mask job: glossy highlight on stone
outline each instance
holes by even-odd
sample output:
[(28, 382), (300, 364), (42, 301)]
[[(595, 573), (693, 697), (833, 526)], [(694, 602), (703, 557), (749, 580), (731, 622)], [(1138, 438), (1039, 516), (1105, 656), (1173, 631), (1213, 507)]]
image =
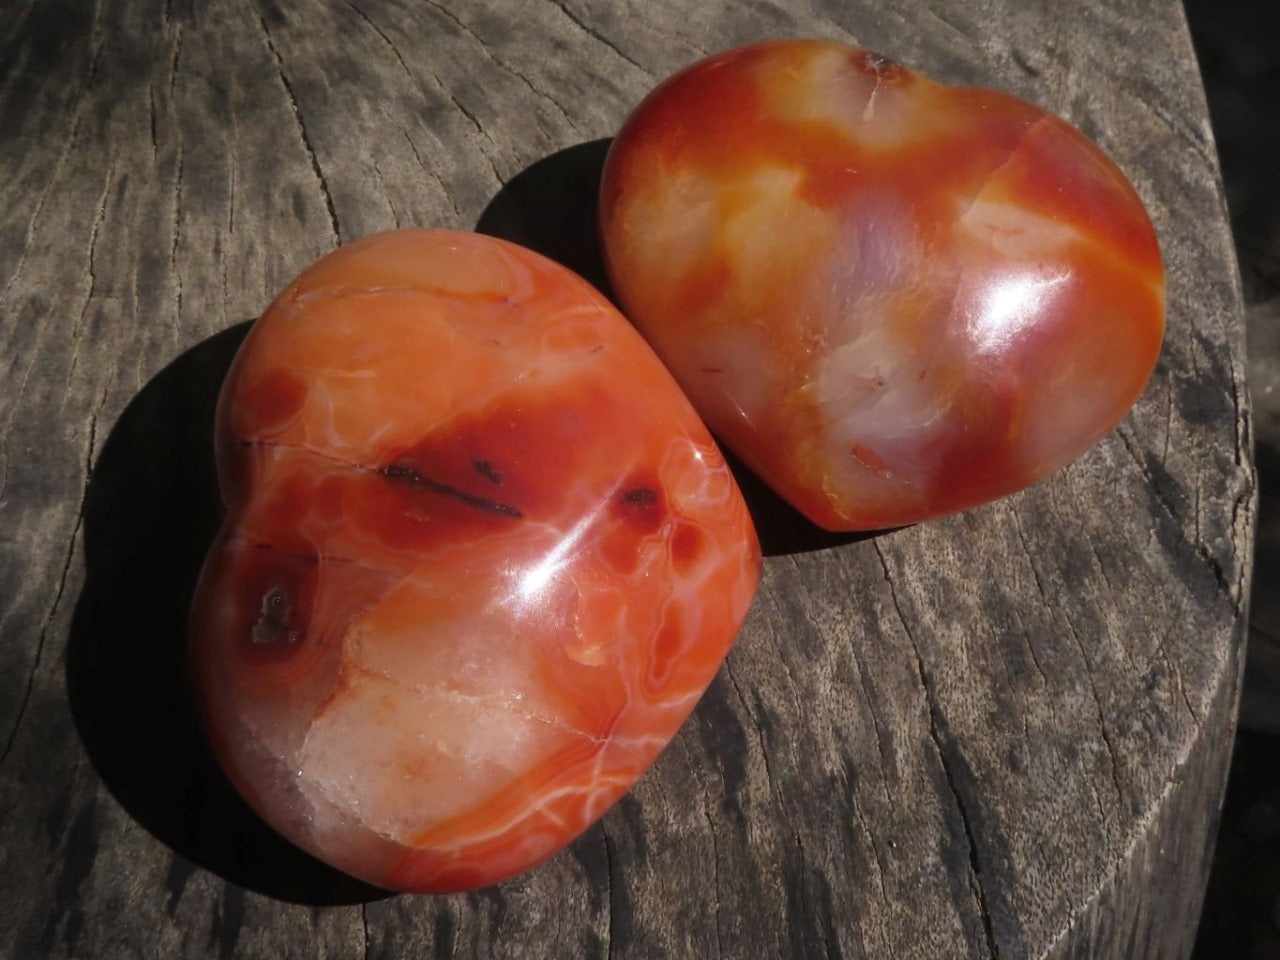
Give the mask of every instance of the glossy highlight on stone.
[(1099, 148), (1065, 122), (1003, 92), (943, 86), (874, 53), (830, 42), (784, 40), (733, 50), (697, 63), (654, 89), (628, 119), (609, 150), (601, 188), (601, 230), (607, 267), (623, 310), (650, 341), (718, 437), (791, 503), (824, 528), (850, 530), (891, 527), (963, 510), (1032, 484), (1078, 456), (1115, 426), (1135, 402), (1155, 365), (1165, 324), (1163, 269), (1154, 229), (1133, 187)]
[(551, 855), (599, 817), (649, 766), (699, 699), (737, 633), (758, 582), (760, 555), (751, 520), (722, 455), (670, 376), (633, 328), (586, 281), (531, 251), (480, 235), (418, 230), (375, 235), (342, 248), (311, 267), (281, 294), (247, 336), (224, 385), (217, 416), (218, 465), (227, 518), (202, 572), (191, 618), (195, 680), (212, 743), (228, 775), (261, 816), (299, 846), (357, 877), (391, 889), (445, 893), (505, 880)]

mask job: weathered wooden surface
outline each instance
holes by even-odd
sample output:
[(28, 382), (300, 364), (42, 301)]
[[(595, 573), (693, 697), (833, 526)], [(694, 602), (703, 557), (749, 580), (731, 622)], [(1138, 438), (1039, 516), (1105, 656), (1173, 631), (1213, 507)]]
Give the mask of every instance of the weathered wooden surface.
[[(1199, 79), (1178, 3), (857, 0), (728, 4), (539, 2), (199, 3), (60, 5), (30, 1), (0, 8), (0, 903), (0, 956), (24, 957), (660, 956), (665, 957), (1180, 956), (1190, 951), (1233, 730), (1254, 510), (1239, 290)], [(845, 543), (817, 536), (754, 494), (771, 555), (761, 592), (738, 645), (689, 724), (635, 790), (565, 854), (498, 889), (447, 898), (390, 897), (340, 877), (288, 848), (248, 814), (209, 762), (183, 685), (185, 604), (216, 514), (208, 445), (213, 394), (244, 326), (297, 271), (339, 242), (396, 225), (480, 226), (551, 251), (592, 275), (591, 188), (606, 139), (653, 82), (710, 50), (780, 34), (841, 37), (875, 48), (944, 81), (1000, 86), (1063, 114), (1100, 142), (1133, 178), (1159, 229), (1169, 273), (1169, 338), (1153, 383), (1124, 425), (1078, 463), (1026, 494), (952, 519)]]

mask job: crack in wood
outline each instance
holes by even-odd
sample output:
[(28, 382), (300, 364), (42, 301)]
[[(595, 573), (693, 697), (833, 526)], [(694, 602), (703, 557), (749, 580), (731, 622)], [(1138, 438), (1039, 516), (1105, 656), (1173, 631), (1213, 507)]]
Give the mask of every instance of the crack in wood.
[(875, 707), (867, 679), (867, 671), (855, 655), (854, 664), (858, 674), (859, 684), (866, 702), (868, 711), (872, 720), (872, 726), (876, 736), (876, 742), (882, 768), (881, 782), (887, 804), (892, 808), (894, 804), (888, 785), (890, 767), (892, 763), (887, 745), (887, 736)]
[(101, 17), (102, 5), (101, 0), (94, 0), (91, 24), (91, 56), (89, 64), (86, 86), (92, 90), (97, 76), (105, 46), (102, 36)]
[[(228, 176), (226, 230), (229, 238), (234, 235), (235, 207), (235, 198), (237, 182), (238, 166), (234, 146), (228, 153), (228, 161), (229, 165)], [(231, 128), (231, 141), (234, 145), (239, 142), (239, 135), (236, 126), (234, 109), (229, 107), (230, 124)], [(225, 289), (225, 270), (227, 257), (220, 258), (223, 265)]]
[(300, 138), (309, 159), (310, 165), (324, 200), (332, 232), (337, 246), (342, 244), (342, 235), (332, 195), (301, 113), (293, 87), (284, 68), (282, 59), (263, 17), (259, 15), (257, 19), (275, 63), (278, 76), (284, 88)]
[[(729, 665), (726, 660), (726, 675), (754, 731), (759, 748), (771, 799), (782, 823), (793, 840), (802, 875), (803, 867), (809, 860), (801, 830), (797, 826), (784, 792), (784, 781), (775, 774), (771, 760), (771, 740), (766, 734), (766, 726), (773, 728), (757, 694), (757, 710), (753, 711)], [(808, 886), (802, 876), (794, 878), (787, 890), (786, 925), (788, 937), (792, 939), (793, 951), (808, 949), (794, 942), (795, 937), (804, 938), (804, 931), (794, 927), (792, 915), (809, 918), (821, 914), (810, 901)], [(778, 641), (779, 654), (775, 662), (782, 666), (790, 693), (795, 717), (804, 713), (799, 696), (799, 684), (782, 652), (783, 644)], [(824, 955), (830, 958), (829, 925), (824, 923), (821, 931)], [(805, 604), (801, 604), (802, 611), (821, 638), (822, 632)], [(798, 915), (789, 902), (794, 895), (799, 898)], [(796, 558), (792, 557), (792, 565), (800, 572)], [(772, 634), (775, 641), (780, 640), (775, 630)]]
[[(424, 63), (423, 68), (441, 92), (473, 127), (481, 138), (487, 141), (496, 148), (496, 144), (474, 113), (461, 102), (454, 94), (448, 85), (444, 83), (443, 79)], [(505, 180), (499, 171), (491, 154), (477, 143), (476, 150), (483, 157), (491, 171), (496, 182), (500, 186), (505, 185)], [(456, 24), (461, 26), (461, 22), (449, 12), (428, 0), (428, 5), (442, 13)], [(416, 80), (412, 74), (405, 65), (405, 70), (410, 78), (425, 96), (426, 92)], [(481, 43), (483, 52), (492, 59), (494, 59), (483, 46), (483, 42), (476, 38), (477, 42)], [(392, 43), (393, 51), (399, 58), (399, 53)], [(423, 162), (419, 156), (419, 163)], [(387, 43), (392, 42), (388, 38)], [(371, 21), (369, 25), (374, 26)], [(417, 151), (415, 147), (415, 156)]]
[(102, 396), (90, 417), (85, 454), (83, 458), (85, 469), (79, 508), (63, 560), (53, 599), (36, 640), (34, 656), (25, 683), (13, 724), (6, 738), (4, 748), (0, 752), (0, 767), (7, 759), (15, 743), (33, 692), (35, 677), (40, 668), (50, 629), (65, 592), (78, 539), (84, 522), (89, 480), (91, 476), (93, 451), (96, 440), (97, 423), (105, 403), (107, 392), (105, 387)]
[(184, 33), (182, 25), (179, 24), (175, 32), (175, 40), (173, 54), (171, 60), (169, 75), (169, 94), (172, 102), (179, 69)]
[[(390, 49), (401, 69), (411, 82), (425, 97), (430, 96), (417, 77), (409, 68), (398, 47), (380, 26), (376, 24), (361, 7), (350, 1), (348, 7), (367, 23), (370, 28), (379, 36)], [(424, 160), (403, 124), (396, 121), (396, 125), (400, 129), (420, 167), (439, 184), (445, 196), (461, 221), (462, 214), (443, 181), (433, 168)], [(471, 123), (479, 133), (492, 143), (492, 139), (487, 136), (478, 120), (452, 93), (434, 72), (428, 71), (439, 88)], [(482, 149), (478, 148), (480, 153), (485, 156), (499, 185), (503, 182), (491, 157)]]
[[(438, 184), (444, 197), (453, 209), (457, 219), (457, 223), (461, 224), (463, 220), (462, 213), (444, 181), (440, 176), (423, 158), (407, 129), (401, 123), (396, 123), (421, 169)], [(494, 172), (496, 178), (497, 172), (495, 167)]]
[(1167, 465), (1169, 460), (1169, 454), (1173, 428), (1174, 396), (1170, 384), (1166, 381), (1163, 392), (1165, 400), (1165, 415), (1161, 458), (1161, 463)]
[(1065, 624), (1083, 661), (1098, 719), (1099, 730), (1110, 759), (1111, 780), (1117, 795), (1117, 802), (1123, 807), (1125, 795), (1120, 783), (1118, 756), (1104, 714), (1094, 672), (1094, 667), (1075, 626), (1068, 614), (1060, 609), (1046, 589), (1016, 512), (1012, 512), (1015, 528), (1020, 545), (1046, 609)]
[[(436, 10), (479, 45), (481, 54), (509, 74), (521, 82), (536, 96), (552, 104), (576, 133), (582, 136), (582, 132), (561, 104), (530, 81), (527, 76), (496, 55), (488, 43), (451, 11), (434, 0), (426, 0), (427, 5)], [(539, 129), (546, 135), (546, 131), (539, 125)], [(535, 125), (538, 122), (535, 115)]]
[(375, 158), (372, 162), (375, 177), (381, 189), (380, 193), (391, 215), (394, 226), (399, 230), (403, 226), (400, 214), (390, 196), (390, 188), (378, 162)]
[[(90, 287), (72, 325), (71, 335), (72, 349), (66, 380), (70, 383), (74, 381), (74, 375), (78, 367), (83, 339), (80, 334), (90, 307), (94, 302), (94, 292), (97, 282), (93, 264), (97, 243), (97, 237), (102, 221), (105, 217), (106, 195), (109, 190), (110, 170), (104, 183), (104, 192), (99, 213), (92, 230), (87, 270), (90, 278)], [(71, 391), (63, 392), (59, 409), (60, 413), (64, 412), (71, 397)], [(103, 298), (109, 301), (119, 300), (117, 296), (111, 295)], [(103, 393), (110, 387), (110, 379)], [(95, 425), (90, 423), (91, 430)], [(101, 409), (101, 401), (97, 409)]]
[(1085, 671), (1098, 719), (1099, 732), (1109, 757), (1109, 764), (1112, 783), (1117, 795), (1118, 803), (1123, 807), (1125, 794), (1122, 788), (1119, 773), (1119, 758), (1103, 710), (1093, 666), (1085, 650), (1083, 642), (1070, 618), (1064, 615), (1063, 619), (1085, 665)]
[(873, 546), (879, 559), (897, 618), (915, 654), (915, 664), (925, 700), (929, 721), (929, 735), (939, 759), (946, 782), (957, 810), (968, 847), (969, 866), (973, 889), (983, 928), (986, 946), (990, 955), (997, 960), (1000, 956), (982, 876), (981, 862), (966, 800), (958, 786), (953, 768), (955, 761), (951, 754), (955, 748), (948, 735), (946, 744), (940, 728), (946, 725), (932, 682), (925, 667), (919, 644), (901, 606), (885, 555), (878, 542), (872, 540)]
[(652, 72), (623, 51), (612, 41), (598, 31), (572, 11), (563, 0), (549, 0), (556, 7), (577, 27), (592, 38), (602, 44), (623, 60), (641, 72), (647, 77), (653, 77)]
[[(1153, 837), (1148, 832), (1149, 823), (1165, 815), (1170, 798), (1186, 781), (1186, 771), (1192, 755), (1194, 741), (1189, 740), (1175, 759), (1172, 773), (1164, 782), (1163, 787), (1143, 813), (1132, 832), (1130, 841), (1109, 864), (1098, 886), (1085, 901), (1076, 903), (1061, 926), (1049, 940), (1041, 955), (1047, 957), (1057, 955), (1057, 947), (1076, 931), (1078, 922), (1096, 908), (1098, 903), (1109, 897), (1124, 866), (1133, 864), (1135, 851), (1142, 845), (1151, 843)], [(1234, 699), (1238, 693), (1239, 671), (1243, 666), (1242, 658), (1237, 665), (1236, 683), (1216, 688), (1216, 694)], [(1196, 770), (1196, 776), (1203, 775), (1203, 770)], [(1185, 947), (1185, 943), (1179, 943), (1179, 947)], [(1210, 704), (1210, 713), (1215, 708)], [(1209, 869), (1206, 861), (1204, 869)]]
[[(42, 192), (34, 213), (28, 223), (26, 240), (16, 268), (0, 294), (0, 301), (4, 300), (21, 273), (34, 234), (35, 224), (39, 218), (53, 186), (67, 158), (73, 151), (79, 135), (83, 102), (88, 89), (82, 91), (76, 102), (73, 126), (53, 173)], [(77, 335), (83, 324), (83, 320), (91, 301), (95, 282), (92, 267), (92, 258), (105, 209), (110, 179), (109, 172), (103, 182), (103, 193), (99, 203), (99, 212), (92, 229), (90, 241), (90, 287), (72, 328), (72, 353), (69, 367), (73, 372), (77, 363), (81, 340)], [(10, 406), (0, 433), (0, 503), (8, 486), (9, 463), (8, 439), (20, 406), (15, 402)], [(39, 345), (28, 354), (28, 360), (14, 394), (15, 398), (25, 396), (40, 350)], [(40, 330), (46, 329), (42, 323)]]
[(152, 152), (152, 161), (153, 167), (157, 167), (159, 150), (157, 128), (157, 112), (155, 98), (154, 83), (148, 83), (148, 97), (149, 129)]
[[(843, 787), (850, 794), (850, 807), (870, 847), (875, 868), (875, 878), (882, 904), (892, 910), (893, 900), (889, 897), (884, 880), (885, 869), (879, 847), (857, 800), (853, 783), (846, 782)], [(878, 924), (875, 928), (882, 946), (880, 956), (890, 956), (892, 951), (887, 939), (883, 924)]]
[[(1233, 353), (1230, 349), (1224, 352), (1228, 372), (1228, 382), (1233, 409), (1236, 432), (1233, 454), (1235, 466), (1243, 468), (1248, 460), (1248, 451), (1252, 451), (1251, 425), (1247, 405), (1240, 395), (1240, 389), (1242, 378), (1237, 376)], [(1197, 338), (1192, 337), (1193, 346)], [(1249, 469), (1252, 474), (1251, 465)]]
[[(1090, 591), (1096, 599), (1095, 603), (1101, 615), (1104, 602), (1115, 612), (1114, 598), (1124, 594), (1116, 590), (1109, 577), (1102, 562), (1102, 556), (1094, 539), (1087, 530), (1083, 535), (1083, 539), (1090, 549), (1090, 558), (1095, 565), (1105, 587), (1105, 591)], [(1142, 669), (1135, 659), (1129, 644), (1122, 639), (1108, 635), (1113, 650), (1117, 649), (1122, 653), (1135, 676), (1142, 674)], [(1027, 546), (1028, 542), (1016, 511), (1013, 518), (1018, 525), (1018, 532), (1023, 548), (1034, 571), (1034, 561)], [(1059, 509), (1056, 487), (1050, 486), (1050, 496), (1054, 503), (1055, 510)], [(1068, 475), (1068, 488), (1073, 500), (1077, 492)]]
[[(736, 679), (726, 661), (725, 668), (726, 675), (737, 696), (748, 719), (753, 721), (750, 725), (755, 734), (758, 747), (761, 753), (763, 767), (770, 790), (770, 794), (783, 816), (787, 816), (785, 808), (778, 791), (778, 784), (772, 769), (769, 745), (762, 724), (753, 718), (751, 708)], [(793, 692), (794, 698), (794, 681), (791, 681)]]
[[(1141, 472), (1147, 486), (1178, 531), (1182, 531), (1181, 520), (1176, 506), (1170, 502), (1165, 493), (1155, 479), (1141, 457), (1133, 440), (1128, 437), (1122, 428), (1117, 428), (1116, 432), (1126, 450)], [(1241, 611), (1242, 595), (1237, 586), (1230, 583), (1219, 561), (1212, 554), (1202, 540), (1187, 538), (1186, 543), (1206, 566), (1214, 577), (1219, 591), (1233, 606), (1238, 615)]]
[(882, 902), (887, 907), (891, 907), (892, 901), (887, 892), (884, 881), (884, 866), (876, 839), (861, 808), (856, 795), (855, 786), (850, 771), (846, 770), (843, 776), (836, 775), (833, 779), (837, 777), (843, 781), (840, 785), (842, 790), (847, 791), (850, 801), (850, 808), (868, 842), (871, 849), (876, 868), (876, 879)]
[[(383, 29), (376, 24), (362, 8), (350, 1), (349, 8), (367, 23), (370, 28), (379, 36), (390, 49), (403, 72), (424, 97), (430, 96), (414, 73), (410, 70), (399, 49)], [(460, 222), (462, 218), (461, 212), (440, 176), (423, 158), (405, 127), (399, 121), (395, 121), (417, 162), (424, 172), (438, 183), (446, 199), (452, 207)], [(484, 132), (478, 121), (452, 94), (436, 74), (430, 74), (444, 93), (483, 136)], [(486, 157), (497, 181), (501, 184), (502, 180), (492, 160), (483, 149), (478, 148), (480, 153)], [(386, 198), (397, 227), (400, 227), (400, 217), (387, 196)], [(380, 181), (385, 185), (375, 160), (374, 167)]]
[[(765, 726), (760, 719), (756, 719), (741, 688), (726, 661), (726, 674), (747, 717), (753, 721), (750, 725), (754, 730), (759, 748), (771, 799), (794, 842), (799, 862), (802, 866), (808, 860), (801, 832), (796, 826), (783, 791), (783, 782), (775, 775), (770, 758), (771, 754), (770, 743), (765, 734)], [(800, 897), (801, 916), (812, 917), (816, 915), (810, 900), (807, 886), (801, 879), (794, 889), (788, 889), (788, 897), (795, 893)], [(787, 675), (795, 709), (799, 716), (800, 708), (796, 681), (784, 659), (779, 658)], [(827, 940), (827, 924), (822, 924), (824, 954), (830, 957), (830, 946)], [(791, 923), (788, 919), (787, 927), (791, 931)], [(788, 905), (788, 917), (791, 911)]]
[[(650, 19), (646, 21), (649, 28), (660, 38), (673, 46), (681, 46), (693, 51), (696, 59), (704, 58), (710, 55), (712, 51), (707, 47), (686, 36), (682, 36), (665, 29), (665, 25), (655, 20)], [(646, 12), (654, 10), (654, 6), (648, 5), (642, 9)]]
[[(716, 946), (716, 958), (723, 958), (724, 954), (720, 926), (721, 904), (721, 879), (719, 865), (719, 844), (715, 824), (718, 819), (712, 816), (712, 802), (705, 778), (689, 747), (682, 728), (673, 739), (679, 743), (685, 755), (691, 775), (697, 784), (702, 795), (702, 817), (711, 843), (712, 861), (712, 875), (715, 898), (713, 907), (716, 920), (714, 927)], [(661, 779), (656, 784), (665, 797)]]
[(40, 218), (55, 182), (60, 178), (67, 159), (74, 151), (79, 139), (84, 103), (91, 91), (90, 87), (86, 86), (79, 91), (73, 110), (71, 127), (62, 150), (42, 191), (31, 216), (28, 221), (24, 239), (16, 267), (0, 293), (0, 300), (4, 299), (21, 275), (28, 255), (31, 250), (36, 224)]
[[(1217, 168), (1218, 160), (1206, 136), (1206, 131), (1191, 129), (1182, 125), (1159, 96), (1153, 96), (1153, 89), (1140, 90), (1129, 77), (1117, 70), (1115, 61), (1102, 61), (1092, 57), (1092, 68), (1106, 77), (1116, 89), (1127, 96), (1132, 104), (1157, 120), (1173, 134), (1175, 138), (1189, 146), (1206, 167)], [(1190, 114), (1180, 105), (1179, 114), (1186, 115)], [(1100, 144), (1106, 149), (1111, 150), (1110, 144)], [(1224, 215), (1223, 222), (1228, 222), (1228, 217)], [(1199, 110), (1194, 115), (1203, 115)]]
[(941, 24), (962, 39), (971, 42), (975, 39), (971, 32), (939, 10), (930, 5), (923, 6), (923, 12), (936, 22)]
[(1166, 645), (1166, 641), (1183, 623), (1183, 610), (1179, 609), (1172, 618), (1169, 627), (1158, 635), (1155, 649), (1167, 669), (1176, 682), (1183, 702), (1197, 730), (1203, 725), (1203, 720), (1194, 708), (1190, 700), (1182, 674), (1169, 656)]
[(1036, 649), (1036, 645), (1033, 640), (1033, 631), (1029, 629), (1020, 611), (1015, 608), (1011, 608), (1011, 612), (1020, 632), (1032, 663), (1040, 679), (1041, 685), (1041, 690), (1047, 690), (1051, 686)]
[(601, 820), (600, 830), (603, 841), (606, 865), (606, 899), (608, 904), (607, 941), (606, 960), (613, 960), (615, 947), (618, 938), (617, 925), (619, 910), (615, 902), (615, 883), (620, 885), (621, 879), (617, 873), (612, 839)]

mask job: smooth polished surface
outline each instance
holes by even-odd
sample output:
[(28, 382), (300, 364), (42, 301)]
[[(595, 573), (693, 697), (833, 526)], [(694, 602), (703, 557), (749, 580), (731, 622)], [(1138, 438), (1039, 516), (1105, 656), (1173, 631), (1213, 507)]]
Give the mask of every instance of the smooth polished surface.
[(755, 45), (708, 58), (667, 81), (639, 105), (614, 141), (600, 193), (606, 261), (623, 308), (662, 356), (714, 431), (799, 510), (829, 529), (871, 529), (901, 525), (965, 509), (1030, 485), (1083, 453), (1129, 411), (1154, 367), (1164, 328), (1163, 270), (1156, 238), (1142, 203), (1121, 172), (1084, 135), (1033, 105), (996, 91), (942, 86), (877, 54), (835, 43), (788, 41)]
[(441, 892), (500, 881), (548, 857), (601, 816), (651, 763), (701, 696), (734, 639), (758, 581), (760, 557), (750, 519), (722, 456), (661, 364), (630, 326), (583, 280), (536, 254), (496, 239), (446, 231), (396, 231), (347, 245), (309, 269), (281, 295), (249, 334), (224, 385), (218, 415), (218, 463), (228, 519), (205, 567), (193, 610), (193, 662), (215, 750), (239, 790), (268, 822), (306, 850), (365, 880), (395, 889)]

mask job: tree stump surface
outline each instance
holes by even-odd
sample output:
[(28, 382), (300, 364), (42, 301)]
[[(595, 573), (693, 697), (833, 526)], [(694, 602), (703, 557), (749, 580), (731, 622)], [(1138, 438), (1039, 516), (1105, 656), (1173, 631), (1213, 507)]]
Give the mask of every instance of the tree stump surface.
[[(0, 8), (0, 903), (0, 957), (1165, 957), (1190, 953), (1234, 734), (1255, 504), (1239, 285), (1204, 97), (1180, 4), (989, 0), (759, 0), (738, 4), (475, 0), (47, 4), (30, 0)], [(768, 554), (761, 590), (735, 648), (688, 724), (629, 795), (559, 857), (497, 888), (447, 897), (392, 896), (347, 879), (289, 847), (249, 813), (211, 762), (186, 689), (185, 617), (195, 575), (219, 517), (210, 439), (214, 395), (248, 321), (301, 269), (339, 243), (398, 225), (482, 229), (539, 248), (600, 281), (591, 216), (605, 141), (653, 84), (710, 51), (786, 35), (837, 38), (875, 49), (941, 81), (999, 87), (1057, 112), (1093, 137), (1132, 178), (1156, 223), (1168, 269), (1168, 337), (1152, 382), (1127, 420), (1079, 461), (1028, 492), (952, 518), (858, 539), (821, 536), (747, 482)]]

